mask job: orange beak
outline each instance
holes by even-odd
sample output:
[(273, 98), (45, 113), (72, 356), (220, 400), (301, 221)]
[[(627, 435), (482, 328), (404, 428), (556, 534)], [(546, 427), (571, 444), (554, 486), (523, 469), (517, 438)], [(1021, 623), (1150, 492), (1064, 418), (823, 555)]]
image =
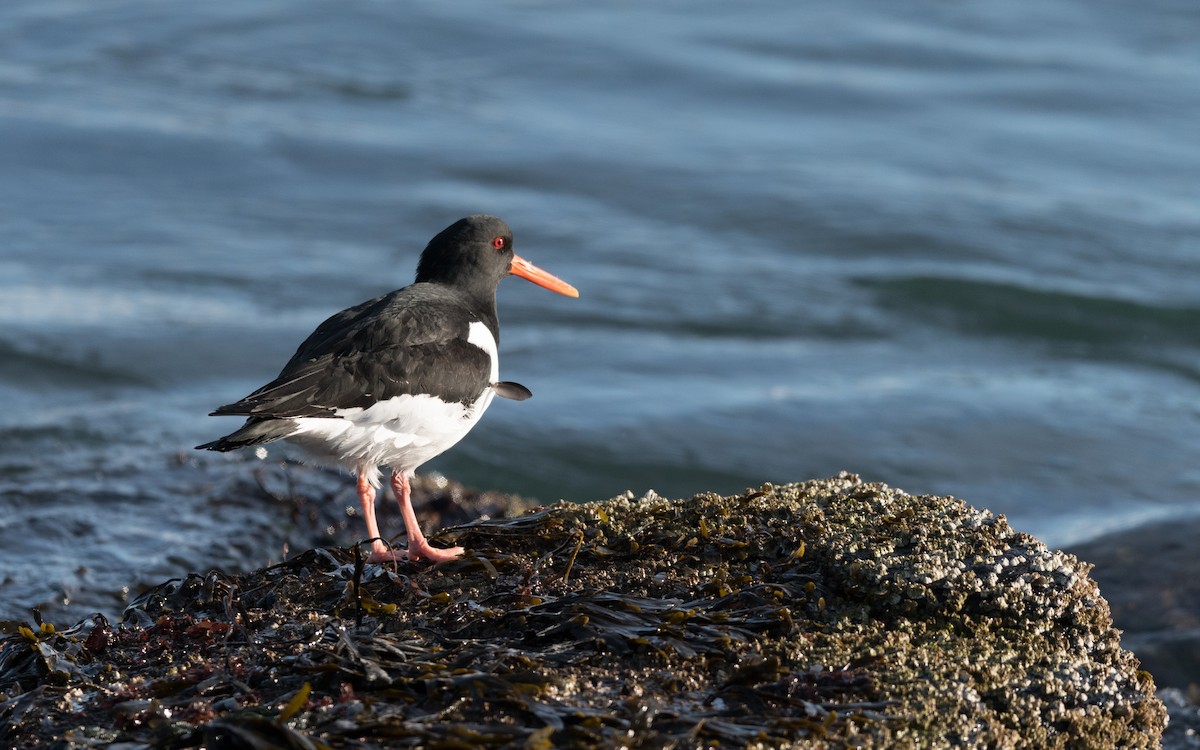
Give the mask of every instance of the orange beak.
[(580, 295), (574, 287), (549, 273), (537, 267), (520, 257), (514, 255), (511, 266), (510, 274), (519, 276), (547, 289), (571, 297), (576, 298)]

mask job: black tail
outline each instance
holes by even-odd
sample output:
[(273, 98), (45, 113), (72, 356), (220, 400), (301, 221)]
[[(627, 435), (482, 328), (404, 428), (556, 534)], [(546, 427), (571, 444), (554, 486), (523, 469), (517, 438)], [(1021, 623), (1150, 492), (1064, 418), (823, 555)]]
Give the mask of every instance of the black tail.
[(230, 441), (227, 437), (224, 437), (201, 445), (195, 446), (195, 449), (200, 449), (224, 452), (231, 451), (250, 444)]
[(226, 452), (249, 446), (260, 445), (287, 437), (296, 431), (296, 424), (290, 419), (251, 418), (240, 428), (231, 434), (210, 442), (197, 446), (196, 449), (200, 449)]

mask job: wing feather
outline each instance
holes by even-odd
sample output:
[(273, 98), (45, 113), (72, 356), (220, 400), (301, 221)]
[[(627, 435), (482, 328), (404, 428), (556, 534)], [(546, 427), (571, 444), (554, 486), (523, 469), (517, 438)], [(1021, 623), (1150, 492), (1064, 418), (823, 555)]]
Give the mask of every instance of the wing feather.
[(478, 318), (472, 312), (419, 283), (338, 313), (321, 324), (301, 345), (276, 378), (240, 401), (217, 408), (212, 415), (240, 415), (263, 418), (284, 418), (334, 416), (336, 410), (360, 407), (405, 394), (430, 394), (448, 402), (470, 403), (488, 386), (491, 367), (490, 355), (467, 340), (470, 322)]

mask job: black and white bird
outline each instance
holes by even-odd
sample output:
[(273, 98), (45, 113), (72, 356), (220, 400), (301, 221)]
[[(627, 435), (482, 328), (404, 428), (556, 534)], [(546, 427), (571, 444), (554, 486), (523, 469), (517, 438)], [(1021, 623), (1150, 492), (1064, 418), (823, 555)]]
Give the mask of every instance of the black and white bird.
[[(409, 479), (418, 467), (458, 443), (478, 421), (496, 395), (522, 401), (532, 392), (517, 383), (499, 381), (496, 293), (500, 280), (511, 273), (558, 293), (577, 298), (577, 289), (514, 255), (511, 228), (497, 217), (478, 215), (459, 220), (434, 237), (421, 254), (414, 284), (339, 312), (320, 325), (300, 346), (276, 378), (238, 402), (216, 408), (212, 416), (245, 416), (247, 421), (234, 433), (197, 447), (222, 452), (282, 439), (299, 446), (318, 461), (348, 467), (356, 473), (358, 494), (372, 545), (371, 561), (403, 559), (439, 562), (461, 556), (463, 549), (431, 547), (421, 531), (411, 504)], [(382, 467), (391, 468), (391, 485), (399, 503), (408, 538), (408, 550), (391, 550), (380, 537), (375, 514), (375, 500)]]

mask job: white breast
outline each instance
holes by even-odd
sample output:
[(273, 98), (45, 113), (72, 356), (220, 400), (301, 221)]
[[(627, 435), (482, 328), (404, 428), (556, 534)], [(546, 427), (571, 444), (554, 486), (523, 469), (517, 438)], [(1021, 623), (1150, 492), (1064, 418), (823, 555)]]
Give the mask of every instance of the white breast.
[(486, 325), (479, 321), (470, 323), (467, 341), (481, 349), (489, 355), (491, 362), (491, 366), (489, 382), (494, 383), (499, 380), (498, 348), (496, 340)]
[[(364, 409), (359, 407), (337, 410), (337, 418), (296, 418), (297, 431), (286, 439), (300, 446), (320, 461), (342, 465), (366, 473), (377, 484), (379, 466), (390, 466), (393, 470), (409, 473), (460, 441), (479, 420), (495, 396), (490, 384), (475, 402), (468, 405), (456, 402), (448, 403), (430, 395), (404, 395), (378, 402)], [(483, 322), (472, 322), (470, 326), (467, 341), (488, 353), (491, 360), (490, 383), (496, 382), (499, 376), (498, 351), (494, 336)]]

